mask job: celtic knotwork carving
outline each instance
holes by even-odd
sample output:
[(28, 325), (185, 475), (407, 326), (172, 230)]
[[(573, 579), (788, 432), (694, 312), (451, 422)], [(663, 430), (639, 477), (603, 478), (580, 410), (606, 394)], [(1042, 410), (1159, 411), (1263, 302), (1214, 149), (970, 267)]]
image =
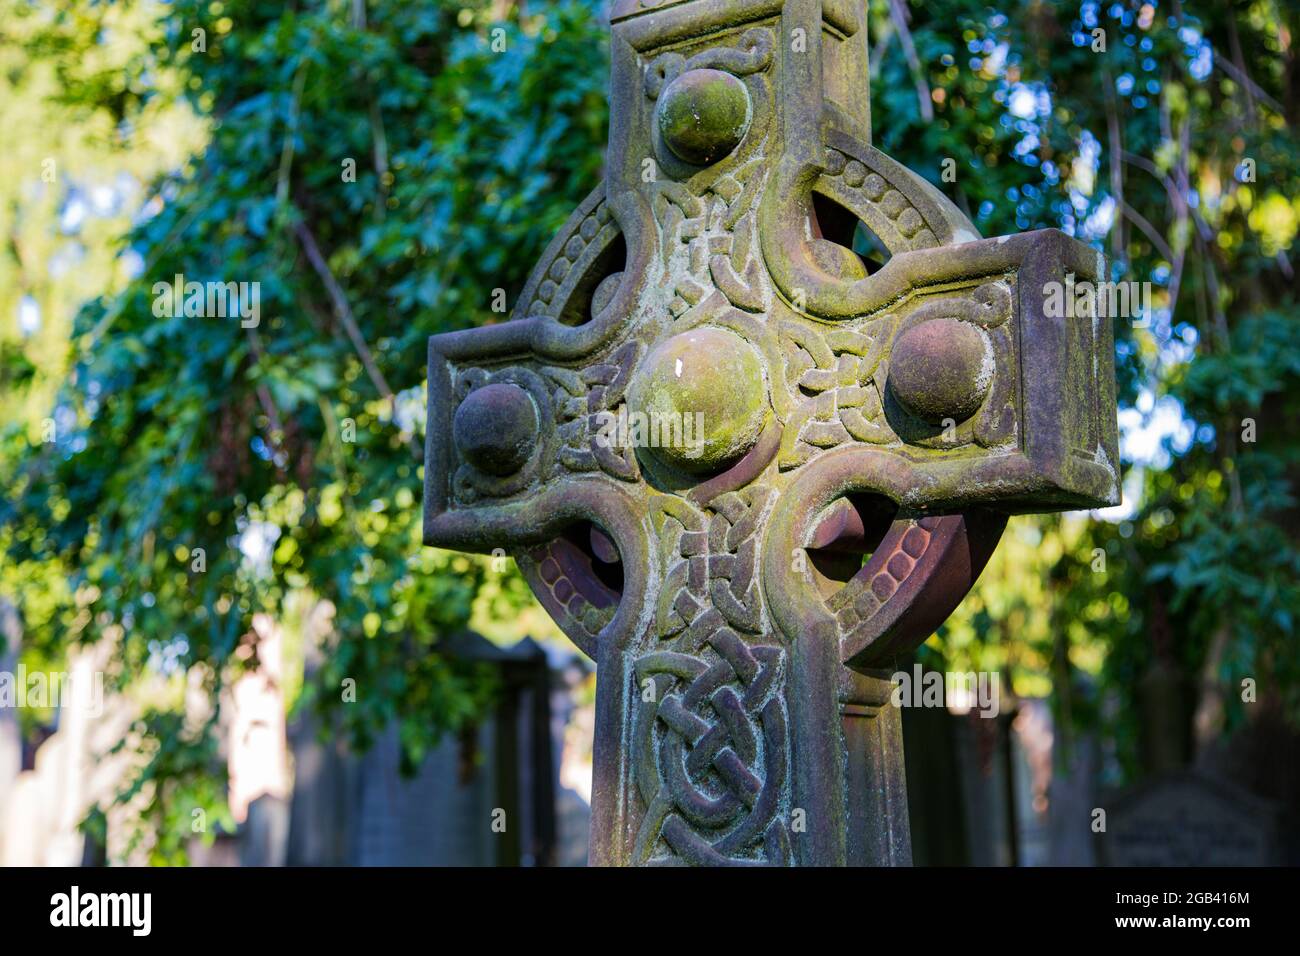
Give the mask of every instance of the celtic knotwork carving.
[(992, 352), (991, 368), (1007, 368), (1014, 358), (1014, 344), (1006, 326), (1011, 314), (1011, 291), (1005, 280), (986, 282), (962, 294), (927, 298), (915, 309), (894, 311), (847, 327), (823, 331), (803, 323), (787, 321), (781, 323), (782, 343), (786, 358), (788, 384), (802, 395), (787, 425), (778, 461), (783, 471), (802, 465), (820, 451), (853, 442), (890, 446), (906, 442), (917, 447), (950, 448), (972, 443), (991, 448), (1014, 437), (1015, 405), (1010, 383), (1002, 376), (992, 375), (989, 399), (983, 404), (981, 414), (937, 428), (913, 421), (892, 399), (888, 388), (889, 348), (906, 331), (927, 322), (945, 319), (969, 323), (986, 331)]
[(613, 476), (630, 482), (640, 477), (634, 450), (629, 444), (618, 442), (617, 430), (610, 427), (616, 409), (622, 402), (633, 369), (642, 350), (641, 342), (633, 340), (619, 349), (604, 362), (589, 367), (582, 372), (584, 382), (591, 388), (587, 398), (588, 424), (588, 448), (601, 469)]
[(883, 420), (884, 375), (880, 373), (884, 353), (895, 323), (888, 316), (863, 325), (861, 331), (838, 328), (822, 334), (806, 325), (789, 322), (782, 324), (782, 340), (787, 360), (787, 381), (810, 399), (801, 403), (788, 423), (778, 461), (783, 470), (801, 465), (820, 450), (854, 440), (883, 445), (897, 440)]
[(557, 410), (558, 426), (557, 472), (561, 468), (573, 471), (595, 471), (599, 466), (589, 447), (587, 387), (580, 373), (569, 369), (553, 367), (546, 370), (547, 377), (554, 383), (554, 403)]
[(620, 439), (625, 437), (616, 426), (628, 382), (642, 349), (641, 343), (634, 340), (619, 348), (603, 361), (580, 371), (554, 368), (547, 371), (556, 384), (555, 403), (560, 415), (557, 433), (559, 439), (558, 462), (570, 471), (603, 471), (611, 476), (627, 481), (636, 481), (640, 475), (633, 447)]
[(634, 666), (640, 701), (634, 730), (638, 788), (646, 807), (636, 837), (634, 859), (645, 864), (685, 862), (701, 865), (785, 865), (790, 859), (789, 837), (780, 815), (787, 803), (788, 751), (786, 711), (781, 695), (785, 663), (784, 649), (770, 645), (749, 646), (733, 631), (722, 626), (707, 637), (708, 656), (657, 650), (639, 657)]
[(704, 215), (704, 204), (683, 185), (671, 180), (662, 180), (654, 184), (651, 205), (660, 228), (662, 237), (662, 254), (664, 267), (671, 267), (675, 255), (679, 253), (683, 244), (689, 243), (703, 232), (705, 224)]
[(652, 99), (656, 99), (665, 85), (686, 71), (696, 69), (720, 69), (737, 76), (749, 75), (766, 69), (771, 63), (774, 41), (770, 29), (754, 28), (744, 32), (739, 39), (737, 48), (717, 47), (708, 49), (687, 59), (680, 54), (673, 52), (666, 53), (654, 59), (645, 71), (645, 94)]
[(949, 318), (972, 323), (986, 329), (992, 329), (1003, 325), (1011, 315), (1011, 293), (1006, 281), (997, 280), (984, 283), (960, 295), (937, 296), (924, 300), (921, 305), (908, 314), (900, 329), (926, 321)]
[(753, 209), (765, 180), (761, 161), (755, 160), (715, 182), (711, 189), (722, 200), (719, 211), (721, 233), (709, 239), (709, 271), (715, 285), (735, 307), (751, 312), (764, 313), (770, 308), (772, 297), (771, 287), (757, 248), (756, 220)]
[(664, 496), (655, 518), (655, 531), (661, 543), (661, 555), (667, 570), (657, 602), (655, 634), (661, 638), (675, 637), (703, 612), (708, 601), (707, 591), (709, 542), (706, 521), (703, 515), (686, 500)]
[(709, 503), (714, 512), (708, 529), (710, 592), (714, 606), (733, 628), (755, 633), (762, 631), (761, 592), (757, 579), (757, 567), (760, 538), (758, 531), (774, 495), (770, 487), (756, 485), (721, 495)]
[(759, 253), (753, 209), (765, 180), (761, 159), (754, 159), (715, 180), (704, 195), (688, 208), (696, 218), (679, 220), (664, 207), (665, 215), (660, 216), (667, 234), (676, 236), (679, 244), (665, 248), (666, 260), (680, 243), (688, 244), (682, 263), (682, 276), (674, 288), (675, 295), (668, 304), (668, 311), (677, 318), (702, 300), (716, 287), (732, 305), (749, 312), (764, 313), (771, 306), (771, 287)]

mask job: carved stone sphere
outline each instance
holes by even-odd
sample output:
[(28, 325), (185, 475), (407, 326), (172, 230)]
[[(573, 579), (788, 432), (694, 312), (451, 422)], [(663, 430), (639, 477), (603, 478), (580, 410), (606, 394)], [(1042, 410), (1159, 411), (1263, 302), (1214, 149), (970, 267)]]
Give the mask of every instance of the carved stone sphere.
[(704, 326), (673, 336), (653, 348), (635, 373), (628, 390), (629, 422), (644, 429), (644, 448), (663, 463), (694, 474), (714, 474), (732, 464), (753, 446), (766, 422), (770, 409), (761, 361), (752, 346), (732, 331)]
[(992, 356), (983, 333), (973, 324), (952, 319), (936, 319), (923, 322), (908, 329), (894, 343), (889, 364), (889, 386), (894, 396), (907, 411), (929, 424), (941, 425), (946, 418), (958, 422), (970, 417), (978, 410), (988, 392), (993, 372)]
[(658, 124), (663, 141), (679, 159), (697, 165), (711, 164), (731, 153), (744, 137), (750, 123), (752, 111), (749, 95), (742, 81), (734, 75), (714, 69), (696, 69), (687, 71), (670, 82), (661, 94), (658, 105)]
[(510, 383), (492, 383), (472, 391), (456, 410), (453, 422), (453, 436), (457, 447), (465, 460), (483, 472), (497, 476), (504, 476), (517, 472), (530, 457), (538, 439), (538, 417), (533, 401), (524, 389)]

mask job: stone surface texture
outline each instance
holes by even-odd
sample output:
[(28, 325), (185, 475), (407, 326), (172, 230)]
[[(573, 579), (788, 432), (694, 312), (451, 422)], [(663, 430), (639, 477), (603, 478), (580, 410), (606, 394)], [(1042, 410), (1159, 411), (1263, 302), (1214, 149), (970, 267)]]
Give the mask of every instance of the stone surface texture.
[[(965, 595), (997, 543), (1008, 514), (1108, 505), (1119, 499), (1112, 333), (1108, 319), (1050, 317), (1044, 307), (1046, 283), (1105, 278), (1099, 253), (1053, 229), (985, 240), (939, 191), (870, 145), (865, 4), (845, 0), (615, 0), (612, 16), (611, 124), (606, 174), (543, 254), (507, 323), (430, 339), (425, 514), (427, 544), (474, 551), (509, 550), (543, 604), (598, 668), (591, 860), (594, 864), (887, 865), (910, 862), (899, 713), (887, 702), (891, 669), (938, 626)], [(705, 442), (694, 455), (653, 418), (701, 412)], [(857, 228), (869, 229), (889, 251), (887, 263), (871, 267), (851, 248)]]

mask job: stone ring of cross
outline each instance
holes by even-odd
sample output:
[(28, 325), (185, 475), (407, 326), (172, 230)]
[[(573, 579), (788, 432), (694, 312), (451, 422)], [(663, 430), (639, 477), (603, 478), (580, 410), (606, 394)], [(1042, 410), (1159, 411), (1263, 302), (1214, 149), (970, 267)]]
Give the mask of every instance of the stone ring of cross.
[(889, 702), (889, 674), (963, 599), (998, 542), (1008, 514), (1101, 506), (1118, 501), (1118, 465), (1112, 327), (1097, 316), (1054, 317), (1044, 305), (1050, 284), (1105, 278), (1098, 252), (1054, 229), (984, 240), (942, 192), (871, 146), (865, 4), (842, 0), (616, 0), (611, 17), (611, 121), (605, 178), (579, 206), (538, 262), (507, 323), (430, 338), (424, 537), (427, 545), (512, 554), (540, 602), (597, 667), (591, 862), (608, 865), (891, 865), (911, 862), (899, 714)]

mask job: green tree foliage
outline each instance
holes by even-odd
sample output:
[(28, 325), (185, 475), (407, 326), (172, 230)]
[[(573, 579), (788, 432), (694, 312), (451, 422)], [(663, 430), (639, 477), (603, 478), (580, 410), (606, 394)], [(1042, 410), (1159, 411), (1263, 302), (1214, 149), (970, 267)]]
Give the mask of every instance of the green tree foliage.
[[(398, 716), (408, 756), (417, 758), (433, 735), (479, 712), (487, 689), (481, 672), (438, 654), (438, 637), (465, 626), (489, 563), (421, 548), (419, 543), (424, 342), (429, 334), (503, 319), (491, 310), (494, 288), (515, 296), (552, 232), (600, 176), (605, 130), (603, 25), (587, 4), (569, 1), (497, 22), (487, 4), (181, 3), (158, 8), (158, 34), (125, 65), (125, 88), (142, 91), (123, 121), (150, 105), (150, 76), (177, 75), (193, 110), (211, 121), (211, 138), (201, 156), (154, 184), (158, 208), (127, 237), (145, 268), (122, 292), (90, 302), (76, 317), (69, 382), (58, 398), (56, 443), (36, 445), (27, 434), (10, 434), (4, 474), (5, 581), (24, 605), (41, 606), (42, 574), (59, 567), (68, 583), (25, 620), (30, 650), (107, 637), (117, 642), (120, 687), (172, 669), (199, 673), (212, 697), (248, 660), (238, 653), (256, 611), (279, 614), (290, 595), (305, 588), (334, 605), (337, 637), (311, 691), (357, 739)], [(26, 51), (51, 60), (83, 110), (101, 108), (121, 91), (83, 72), (82, 56), (97, 46), (106, 8), (88, 2), (47, 18)], [(188, 281), (260, 282), (260, 322), (156, 314), (156, 285), (178, 274)], [(209, 737), (156, 710), (138, 729), (158, 743), (146, 749), (181, 767), (177, 737), (202, 751)], [(163, 803), (193, 801), (197, 789), (151, 788), (159, 822), (187, 817)], [(171, 858), (176, 829), (167, 826), (157, 858)], [(347, 679), (355, 682), (355, 703), (339, 706)]]
[(149, 184), (161, 171), (180, 166), (200, 141), (202, 122), (174, 98), (179, 84), (172, 75), (157, 75), (149, 102), (142, 102), (140, 76), (133, 67), (157, 33), (152, 11), (144, 4), (100, 5), (98, 10), (69, 10), (59, 17), (19, 0), (0, 0), (0, 129), (7, 131), (0, 155), (0, 388), (0, 425), (27, 424), (38, 441), (39, 426), (67, 372), (69, 331), (74, 312), (89, 297), (118, 291), (129, 278), (129, 264), (114, 243), (130, 225), (130, 217)]
[[(1292, 5), (1266, 2), (932, 3), (875, 5), (877, 145), (925, 174), (967, 211), (986, 235), (1045, 226), (1063, 226), (1106, 252), (1113, 279), (1153, 283), (1151, 316), (1115, 320), (1127, 471), (1125, 514), (1104, 519), (1018, 519), (976, 593), (931, 645), (949, 657), (1006, 667), (1025, 689), (1055, 685), (1055, 702), (1069, 721), (1102, 722), (1126, 769), (1137, 770), (1143, 679), (1156, 667), (1169, 667), (1186, 682), (1187, 721), (1202, 744), (1252, 712), (1241, 700), (1241, 680), (1257, 681), (1258, 710), (1300, 715), (1295, 613), (1300, 606), (1300, 563), (1295, 488), (1298, 448), (1295, 272), (1289, 252), (1300, 223), (1300, 147), (1294, 131), (1300, 115), (1296, 41), (1300, 16)], [(943, 181), (945, 157), (956, 159), (956, 182)], [(1137, 434), (1163, 435), (1158, 447), (1142, 449)], [(1081, 672), (1091, 675), (1095, 692), (1079, 696)], [(1046, 584), (1045, 600), (1024, 601), (1039, 585)], [(1101, 708), (1103, 693), (1120, 706)]]
[[(55, 453), (45, 440), (58, 432), (56, 399), (70, 367), (69, 337), (77, 308), (90, 297), (117, 294), (131, 279), (135, 256), (118, 243), (160, 172), (180, 167), (202, 141), (203, 123), (177, 96), (180, 81), (170, 73), (153, 76), (147, 103), (136, 64), (159, 34), (152, 5), (83, 5), (59, 13), (18, 0), (0, 0), (0, 129), (7, 131), (0, 154), (0, 401), (0, 481), (8, 483), (21, 460)], [(64, 668), (64, 635), (55, 624), (71, 596), (68, 568), (57, 558), (16, 563), (0, 556), (0, 594), (21, 600), (23, 617), (31, 634), (24, 659), (30, 670)], [(18, 712), (26, 728), (51, 716), (47, 708)], [(13, 543), (14, 525), (0, 525), (0, 555)]]

